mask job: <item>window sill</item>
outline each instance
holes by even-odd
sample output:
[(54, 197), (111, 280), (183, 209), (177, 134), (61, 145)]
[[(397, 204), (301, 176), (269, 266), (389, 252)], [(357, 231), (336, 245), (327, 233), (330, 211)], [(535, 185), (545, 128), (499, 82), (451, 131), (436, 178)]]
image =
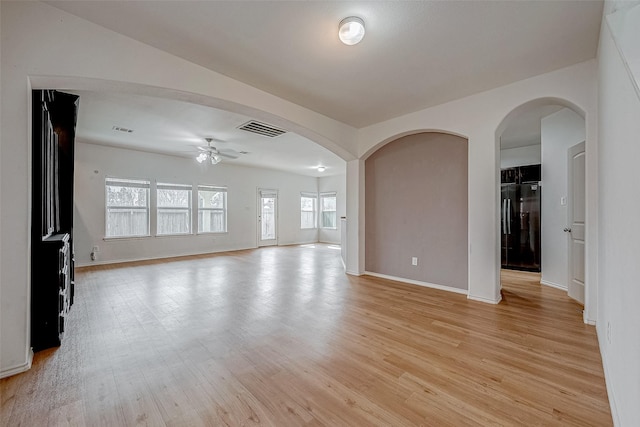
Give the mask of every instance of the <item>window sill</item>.
[(130, 240), (135, 240), (146, 239), (152, 237), (154, 237), (150, 235), (146, 235), (142, 236), (107, 236), (103, 237), (104, 242), (105, 241), (111, 241)]

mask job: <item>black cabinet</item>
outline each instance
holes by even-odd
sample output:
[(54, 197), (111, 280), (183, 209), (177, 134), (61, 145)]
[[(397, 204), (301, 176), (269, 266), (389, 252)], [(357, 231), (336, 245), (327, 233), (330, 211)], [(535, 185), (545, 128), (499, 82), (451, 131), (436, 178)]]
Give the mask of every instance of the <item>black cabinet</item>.
[(32, 178), (31, 277), (31, 345), (35, 351), (60, 345), (65, 327), (65, 317), (73, 301), (74, 288), (73, 277), (73, 218), (74, 146), (78, 96), (51, 90), (34, 90), (32, 100)]
[(534, 165), (522, 166), (504, 169), (501, 170), (501, 184), (512, 183), (519, 184), (531, 182), (539, 182), (541, 179), (541, 165), (539, 164)]
[(68, 233), (51, 235), (42, 240), (40, 258), (37, 262), (41, 277), (46, 279), (41, 282), (32, 302), (32, 348), (36, 351), (51, 347), (60, 345), (65, 328), (65, 317), (71, 306), (72, 285), (71, 278), (71, 255), (69, 241), (70, 237)]

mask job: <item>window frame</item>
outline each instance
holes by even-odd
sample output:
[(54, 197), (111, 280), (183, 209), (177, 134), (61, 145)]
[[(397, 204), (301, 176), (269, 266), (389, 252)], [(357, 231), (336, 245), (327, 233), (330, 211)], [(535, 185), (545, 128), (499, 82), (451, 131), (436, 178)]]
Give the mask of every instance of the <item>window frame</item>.
[[(312, 192), (300, 192), (300, 230), (313, 230), (318, 228), (318, 193)], [(313, 226), (309, 227), (305, 227), (303, 223), (303, 214), (306, 212), (313, 212), (313, 218), (312, 222)], [(313, 207), (312, 211), (303, 210), (302, 204), (302, 200), (306, 198), (313, 200)]]
[[(157, 182), (155, 188), (155, 195), (156, 199), (155, 210), (155, 216), (156, 227), (155, 236), (161, 237), (172, 236), (187, 236), (193, 234), (193, 225), (192, 202), (193, 184), (184, 184)], [(188, 230), (185, 232), (160, 232), (160, 209), (167, 209), (179, 211), (185, 211), (187, 214), (187, 226)], [(158, 193), (162, 190), (181, 190), (187, 192), (188, 197), (187, 206), (185, 207), (181, 207), (161, 206), (159, 202), (160, 198)]]
[[(104, 222), (104, 240), (115, 239), (140, 238), (150, 237), (151, 207), (151, 181), (147, 179), (135, 179), (112, 177), (105, 177), (104, 192), (105, 209), (104, 210), (105, 215)], [(109, 214), (110, 209), (115, 209), (144, 210), (146, 213), (146, 227), (145, 234), (109, 235)], [(113, 186), (135, 188), (141, 188), (146, 189), (146, 206), (142, 207), (138, 206), (114, 205), (109, 205), (108, 194), (108, 186)]]
[[(338, 226), (337, 207), (337, 192), (324, 192), (319, 194), (319, 225), (321, 229), (333, 230), (337, 230)], [(323, 207), (323, 201), (322, 203), (323, 198), (334, 198), (336, 207), (334, 211), (328, 210), (324, 210)], [(324, 212), (333, 212), (335, 226), (331, 227), (324, 225)]]
[[(213, 234), (223, 234), (228, 233), (228, 188), (224, 186), (220, 186), (203, 184), (198, 184), (196, 189), (197, 218), (195, 219), (196, 225), (196, 234), (200, 235)], [(206, 211), (211, 212), (222, 211), (224, 228), (222, 231), (201, 231), (200, 217), (200, 213)], [(220, 192), (224, 194), (223, 203), (223, 208), (218, 208), (200, 207), (199, 203), (200, 197), (200, 191), (209, 191)]]

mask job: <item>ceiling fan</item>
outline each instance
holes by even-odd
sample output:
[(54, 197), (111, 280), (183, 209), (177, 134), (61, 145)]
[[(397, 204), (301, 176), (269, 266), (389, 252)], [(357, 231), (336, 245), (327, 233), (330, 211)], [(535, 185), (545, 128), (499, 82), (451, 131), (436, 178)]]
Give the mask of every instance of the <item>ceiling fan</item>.
[(210, 144), (215, 140), (213, 138), (209, 137), (205, 138), (205, 140), (207, 143), (207, 147), (197, 147), (201, 151), (196, 159), (200, 164), (208, 160), (214, 165), (222, 161), (222, 158), (237, 159), (240, 154), (246, 154), (246, 152), (239, 152), (235, 150), (231, 149), (224, 149), (220, 150)]

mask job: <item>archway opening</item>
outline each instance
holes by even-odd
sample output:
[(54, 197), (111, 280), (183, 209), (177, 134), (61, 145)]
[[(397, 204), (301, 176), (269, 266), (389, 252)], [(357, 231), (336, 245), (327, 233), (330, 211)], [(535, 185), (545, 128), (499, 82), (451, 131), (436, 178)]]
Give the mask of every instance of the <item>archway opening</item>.
[[(513, 272), (529, 272), (518, 275), (530, 281), (565, 290), (569, 289), (576, 280), (582, 282), (582, 297), (569, 294), (584, 305), (584, 236), (580, 243), (576, 239), (577, 233), (570, 232), (574, 212), (581, 220), (584, 229), (584, 199), (576, 196), (575, 188), (585, 188), (584, 168), (581, 175), (573, 172), (569, 149), (586, 141), (586, 130), (584, 112), (572, 104), (560, 99), (546, 98), (532, 101), (520, 106), (507, 115), (496, 131), (496, 142), (499, 152), (499, 213), (500, 269), (501, 277), (513, 277)], [(584, 161), (584, 149), (580, 158)]]
[[(157, 116), (149, 117), (160, 110), (176, 112), (175, 116), (190, 126), (169, 128), (185, 131), (164, 135), (155, 128), (154, 133), (183, 144), (183, 152), (162, 152), (159, 140), (147, 137), (143, 127), (130, 126), (136, 117), (132, 114), (129, 122), (103, 120), (99, 124), (107, 124), (106, 133), (121, 134), (111, 126), (129, 128), (134, 132), (122, 133), (124, 139), (131, 136), (152, 140), (148, 147), (129, 147), (96, 138), (90, 131), (78, 136), (76, 156), (76, 201), (84, 201), (76, 206), (77, 265), (88, 265), (136, 258), (143, 259), (194, 253), (216, 252), (235, 247), (252, 247), (256, 237), (255, 190), (266, 174), (288, 194), (290, 210), (279, 219), (290, 228), (288, 236), (296, 243), (321, 242), (340, 244), (340, 223), (306, 229), (300, 228), (300, 193), (307, 192), (322, 195), (335, 194), (335, 206), (329, 206), (326, 211), (338, 218), (345, 215), (346, 205), (345, 158), (351, 158), (340, 151), (338, 143), (315, 134), (313, 130), (268, 112), (205, 95), (123, 82), (113, 82), (90, 79), (35, 77), (32, 81), (34, 88), (49, 88), (81, 94), (79, 115), (86, 113), (89, 101), (97, 103), (107, 119), (115, 117), (114, 101), (123, 101), (122, 111), (132, 111), (146, 119), (145, 124), (159, 121)], [(136, 239), (128, 245), (127, 254), (121, 248), (124, 244), (122, 239), (105, 239), (104, 191), (107, 177), (149, 181), (149, 197), (145, 208), (148, 213), (144, 226), (147, 236), (157, 237), (162, 234), (157, 198), (158, 183), (194, 187), (195, 195), (184, 191), (185, 199), (197, 200), (203, 187), (229, 187), (236, 194), (220, 216), (229, 218), (224, 226), (237, 232), (217, 235), (207, 243), (198, 219), (206, 213), (187, 200), (183, 208), (190, 210), (184, 222), (190, 231), (171, 238), (181, 245), (165, 244), (169, 239)], [(220, 133), (220, 119), (226, 123), (238, 119), (230, 132), (241, 133), (236, 127), (249, 118), (289, 130), (279, 144), (264, 144), (263, 140), (272, 141), (260, 135), (246, 134), (272, 149), (268, 155), (300, 170), (278, 170), (266, 156), (249, 147), (249, 141), (237, 141)], [(214, 144), (220, 152), (231, 155), (224, 158), (220, 165), (198, 164), (196, 158), (206, 136), (217, 138)], [(310, 150), (309, 163), (298, 167), (288, 146), (299, 150), (303, 145)], [(240, 164), (240, 160), (250, 157), (257, 161), (253, 164)], [(130, 108), (125, 104), (133, 100), (136, 106)], [(128, 118), (121, 111), (117, 118)], [(248, 172), (240, 167), (256, 168)], [(149, 244), (153, 240), (163, 244)], [(84, 121), (90, 127), (94, 122)]]

